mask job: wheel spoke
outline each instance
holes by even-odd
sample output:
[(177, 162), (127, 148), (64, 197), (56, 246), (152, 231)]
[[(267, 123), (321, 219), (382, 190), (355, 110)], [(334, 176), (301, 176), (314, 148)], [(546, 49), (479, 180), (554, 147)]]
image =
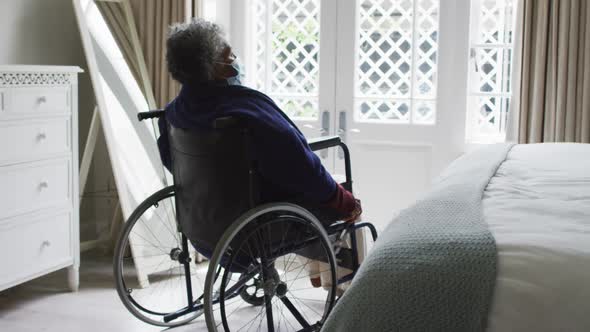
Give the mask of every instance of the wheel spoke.
[(296, 308), (290, 300), (285, 296), (280, 298), (287, 308), (295, 318), (302, 326), (304, 328), (308, 328), (310, 325)]
[[(314, 329), (331, 308), (334, 300), (333, 288), (327, 291), (322, 287), (305, 287), (299, 280), (310, 277), (307, 271), (319, 274), (327, 272), (335, 279), (334, 256), (330, 243), (323, 230), (310, 221), (290, 212), (273, 211), (273, 215), (268, 212), (261, 217), (258, 214), (231, 226), (235, 228), (220, 240), (225, 252), (219, 252), (212, 258), (212, 262), (223, 263), (226, 269), (235, 271), (243, 268), (245, 264), (250, 264), (249, 271), (255, 268), (259, 276), (252, 275), (248, 281), (233, 281), (226, 273), (222, 278), (219, 303), (220, 310), (211, 309), (207, 315), (207, 321), (210, 327), (221, 326), (222, 330), (240, 331), (261, 330), (275, 331), (286, 330), (290, 331)], [(260, 299), (259, 309), (252, 310), (240, 304), (230, 304), (227, 297), (239, 290), (241, 296), (248, 303)], [(330, 268), (317, 267), (309, 268), (313, 261), (325, 264)], [(208, 294), (215, 289), (216, 284), (209, 279)], [(214, 279), (211, 271), (207, 278)], [(300, 253), (315, 259), (308, 258), (295, 253)], [(208, 301), (214, 302), (214, 298), (207, 297)], [(311, 255), (306, 254), (313, 251)]]
[(315, 309), (309, 306), (309, 305), (299, 298), (295, 296), (290, 292), (288, 293), (292, 295), (292, 297), (300, 303), (304, 305), (319, 316), (320, 317), (322, 317), (322, 315), (318, 313)]
[[(189, 311), (197, 301), (190, 294), (193, 290), (197, 296), (201, 294), (204, 284), (199, 275), (202, 271), (197, 265), (191, 264), (184, 265), (170, 256), (173, 249), (180, 249), (180, 238), (182, 234), (175, 230), (173, 226), (175, 220), (171, 215), (174, 198), (174, 193), (172, 189), (166, 189), (152, 196), (138, 206), (126, 223), (117, 247), (115, 263), (115, 274), (118, 292), (122, 300), (133, 315), (147, 323), (165, 327), (177, 326), (186, 323), (200, 315), (202, 311)], [(172, 318), (171, 322), (164, 322), (164, 317)], [(173, 318), (180, 313), (181, 317)], [(188, 247), (183, 251), (188, 252)]]

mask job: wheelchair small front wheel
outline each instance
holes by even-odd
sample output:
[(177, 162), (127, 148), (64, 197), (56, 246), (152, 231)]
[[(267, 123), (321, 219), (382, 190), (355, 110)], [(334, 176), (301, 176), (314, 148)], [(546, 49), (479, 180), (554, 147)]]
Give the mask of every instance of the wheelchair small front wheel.
[[(218, 243), (211, 259), (211, 268), (223, 263), (225, 272), (219, 278), (215, 278), (214, 269), (209, 268), (205, 284), (204, 303), (205, 317), (209, 331), (235, 331), (242, 330), (273, 331), (277, 330), (298, 331), (319, 331), (335, 303), (336, 287), (336, 261), (333, 249), (326, 232), (320, 223), (311, 213), (296, 205), (285, 203), (276, 203), (258, 207), (246, 213), (228, 228)], [(250, 297), (244, 299), (243, 290), (256, 283), (256, 293), (248, 293), (256, 297), (256, 303), (249, 302)], [(319, 277), (328, 282), (322, 287), (314, 287), (310, 280), (310, 276)], [(240, 275), (232, 273), (228, 271), (240, 271)], [(244, 305), (246, 302), (255, 306)], [(213, 303), (218, 305), (213, 310)]]
[(261, 277), (258, 275), (253, 277), (247, 282), (245, 284), (240, 292), (240, 297), (246, 302), (251, 305), (256, 306), (260, 306), (264, 304), (264, 291)]
[(207, 263), (197, 265), (194, 258), (196, 254), (182, 233), (178, 232), (175, 218), (174, 187), (170, 186), (155, 193), (138, 206), (126, 222), (116, 246), (113, 265), (117, 292), (125, 307), (137, 318), (148, 324), (165, 327), (172, 327), (185, 324), (202, 315), (202, 297)]

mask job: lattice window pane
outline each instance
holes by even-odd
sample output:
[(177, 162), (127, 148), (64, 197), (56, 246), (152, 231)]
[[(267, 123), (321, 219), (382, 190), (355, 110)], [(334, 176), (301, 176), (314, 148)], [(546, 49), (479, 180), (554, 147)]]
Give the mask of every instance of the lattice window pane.
[(278, 97), (275, 101), (281, 108), (288, 115), (293, 118), (306, 119), (313, 118), (317, 116), (317, 111), (319, 107), (317, 98)]
[(512, 55), (512, 38), (514, 26), (514, 8), (515, 2), (511, 0), (473, 0), (472, 25), (475, 29), (472, 36), (468, 101), (468, 139), (478, 141), (487, 141), (492, 142), (504, 139), (506, 127), (507, 115), (510, 107), (511, 91)]
[(256, 20), (256, 74), (255, 83), (257, 88), (273, 97), (289, 116), (298, 119), (314, 119), (318, 117), (319, 74), (320, 6), (321, 0), (254, 0)]
[(434, 124), (436, 121), (435, 115), (436, 105), (435, 101), (418, 100), (414, 100), (412, 105), (413, 109), (413, 122), (417, 124)]
[(474, 54), (475, 80), (474, 85), (471, 87), (473, 92), (490, 93), (510, 93), (510, 88), (511, 58), (512, 50), (508, 48), (476, 48), (473, 50)]
[(476, 26), (477, 34), (475, 42), (478, 44), (507, 44), (512, 43), (512, 37), (514, 24), (513, 23), (514, 4), (512, 0), (479, 0), (475, 3), (476, 13), (474, 13), (477, 24)]
[(489, 97), (477, 97), (477, 111), (479, 115), (477, 118), (477, 126), (481, 135), (496, 135), (500, 132), (505, 132), (506, 128), (506, 114), (507, 114), (510, 102), (510, 98), (497, 96), (493, 96)]
[(357, 21), (358, 40), (355, 99), (357, 105), (355, 117), (357, 121), (429, 124), (434, 123), (436, 110), (434, 102), (436, 97), (437, 54), (438, 48), (438, 0), (359, 0)]
[(257, 89), (266, 90), (267, 66), (266, 60), (267, 32), (267, 1), (261, 1), (259, 0), (254, 2), (256, 21), (255, 31), (256, 51), (255, 83)]
[(369, 122), (392, 123), (408, 123), (410, 118), (410, 100), (385, 100), (383, 99), (377, 100), (357, 99), (356, 104), (356, 109), (359, 110), (360, 115), (364, 121)]
[(415, 55), (415, 71), (414, 96), (433, 99), (436, 98), (437, 52), (438, 48), (438, 1), (432, 0), (428, 1), (417, 1), (416, 14), (415, 12), (416, 22), (416, 28), (414, 32), (416, 36)]

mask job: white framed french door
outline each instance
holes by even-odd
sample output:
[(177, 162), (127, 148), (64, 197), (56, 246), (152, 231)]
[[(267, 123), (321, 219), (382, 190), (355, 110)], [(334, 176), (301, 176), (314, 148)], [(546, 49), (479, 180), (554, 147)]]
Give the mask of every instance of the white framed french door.
[[(337, 121), (334, 125), (349, 147), (353, 156), (353, 176), (357, 195), (363, 202), (365, 218), (381, 229), (402, 209), (409, 205), (428, 189), (434, 176), (463, 151), (464, 143), (466, 83), (469, 40), (469, 0), (424, 0), (402, 1), (380, 0), (339, 1), (338, 16), (336, 101)], [(341, 171), (336, 157), (336, 172)]]
[[(242, 28), (233, 29), (232, 43), (242, 49), (248, 69), (248, 84), (271, 95), (309, 138), (324, 135), (339, 135), (351, 148), (356, 195), (363, 201), (365, 218), (383, 229), (396, 212), (412, 203), (428, 188), (433, 177), (453, 159), (462, 153), (465, 140), (465, 126), (470, 7), (470, 0), (234, 0), (231, 4), (237, 4), (231, 19)], [(343, 173), (341, 155), (338, 151), (321, 153), (325, 166), (333, 173)]]

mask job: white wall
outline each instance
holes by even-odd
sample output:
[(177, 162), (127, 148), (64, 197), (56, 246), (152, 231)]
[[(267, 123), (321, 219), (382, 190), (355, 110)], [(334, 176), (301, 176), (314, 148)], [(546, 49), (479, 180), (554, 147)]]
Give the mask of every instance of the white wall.
[[(0, 64), (72, 65), (82, 67), (86, 72), (80, 75), (79, 100), (80, 159), (84, 147), (94, 104), (94, 98), (72, 4), (72, 0), (0, 0)], [(94, 237), (96, 232), (95, 225), (104, 225), (104, 221), (110, 220), (115, 199), (116, 191), (112, 178), (111, 169), (104, 139), (100, 137), (87, 184), (81, 210), (82, 228), (82, 238)]]
[(228, 37), (231, 38), (231, 33), (232, 23), (230, 14), (232, 8), (246, 0), (202, 0), (203, 12), (203, 18), (207, 20), (213, 21), (221, 26)]
[[(75, 65), (85, 68), (86, 66), (74, 15), (71, 0), (0, 0), (0, 64), (31, 64), (54, 65)], [(88, 109), (93, 103), (93, 96), (88, 74), (84, 73), (80, 77), (80, 115), (83, 132), (86, 132), (89, 122)]]

